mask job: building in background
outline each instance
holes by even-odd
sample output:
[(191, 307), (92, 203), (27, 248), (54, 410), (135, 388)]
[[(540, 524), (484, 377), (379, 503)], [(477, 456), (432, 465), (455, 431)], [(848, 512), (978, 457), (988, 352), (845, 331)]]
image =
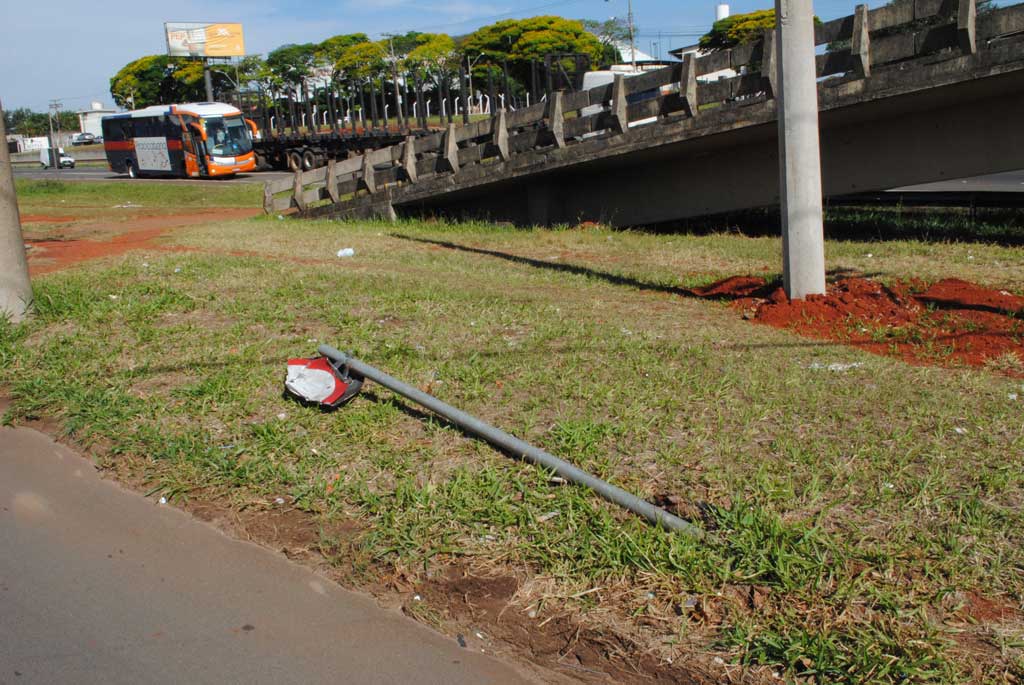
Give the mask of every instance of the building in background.
[(80, 131), (84, 133), (90, 133), (97, 137), (102, 137), (101, 119), (105, 116), (117, 113), (116, 109), (106, 109), (100, 101), (92, 101), (90, 109), (77, 112), (80, 124)]
[[(686, 46), (669, 51), (669, 54), (681, 60), (688, 54), (694, 54), (695, 58), (705, 54), (699, 45)], [(736, 76), (737, 72), (732, 69), (723, 69), (698, 77), (698, 81), (707, 82), (716, 81), (723, 78), (731, 78)], [(720, 4), (716, 6), (716, 13), (715, 22), (730, 17), (730, 9), (728, 4)]]

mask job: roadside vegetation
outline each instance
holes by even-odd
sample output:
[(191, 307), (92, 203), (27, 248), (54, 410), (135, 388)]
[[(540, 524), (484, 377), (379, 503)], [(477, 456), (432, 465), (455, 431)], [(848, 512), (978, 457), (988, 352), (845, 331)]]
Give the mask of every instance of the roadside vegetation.
[[(399, 594), (407, 613), (451, 631), (509, 641), (543, 664), (572, 673), (626, 663), (616, 680), (735, 682), (1016, 682), (1024, 676), (1024, 514), (1024, 387), (1021, 380), (985, 369), (919, 367), (744, 321), (727, 303), (692, 299), (678, 291), (742, 273), (777, 278), (779, 239), (736, 235), (656, 235), (604, 229), (523, 230), (481, 224), (292, 222), (269, 218), (188, 228), (164, 237), (190, 253), (140, 252), (36, 278), (36, 317), (21, 328), (0, 324), (0, 383), (14, 400), (5, 420), (17, 423), (48, 416), (116, 476), (185, 507), (235, 521), (298, 515), (316, 531), (307, 541), (274, 537), (269, 542), (294, 554), (303, 541), (341, 582)], [(710, 533), (704, 542), (654, 529), (586, 492), (479, 443), (379, 387), (370, 386), (348, 406), (328, 415), (282, 397), (285, 361), (314, 353), (318, 342), (327, 342), (698, 523)], [(830, 269), (882, 279), (956, 277), (1024, 293), (1024, 253), (1018, 248), (955, 243), (845, 241), (827, 245)], [(451, 613), (463, 596), (444, 583), (457, 571), (509, 589), (500, 616)], [(102, 201), (159, 202), (165, 187), (117, 184)], [(23, 202), (79, 201), (76, 189), (20, 183)], [(244, 191), (225, 186), (219, 202), (242, 202)], [(554, 630), (557, 644), (548, 656), (537, 646)], [(356, 248), (353, 259), (334, 256), (343, 247)], [(587, 661), (585, 643), (602, 656)], [(512, 622), (526, 634), (501, 631)]]
[(262, 190), (257, 184), (224, 183), (220, 185), (208, 183), (200, 184), (155, 182), (112, 183), (108, 182), (69, 182), (57, 180), (37, 180), (15, 179), (20, 209), (23, 214), (62, 212), (67, 209), (99, 210), (109, 216), (118, 216), (112, 210), (132, 205), (155, 210), (186, 211), (190, 209), (214, 207), (256, 207), (261, 202)]

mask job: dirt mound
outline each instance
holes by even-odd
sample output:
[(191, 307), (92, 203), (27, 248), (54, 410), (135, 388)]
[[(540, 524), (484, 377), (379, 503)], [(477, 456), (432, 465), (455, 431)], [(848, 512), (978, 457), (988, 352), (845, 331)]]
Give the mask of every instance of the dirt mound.
[(789, 301), (780, 287), (766, 299), (738, 299), (735, 306), (753, 311), (751, 318), (760, 323), (792, 331), (807, 337), (844, 343), (878, 354), (899, 357), (910, 363), (925, 365), (988, 365), (1014, 376), (1024, 376), (1024, 320), (1018, 315), (1024, 311), (1024, 299), (1007, 292), (989, 289), (957, 279), (947, 279), (928, 286), (918, 281), (896, 282), (887, 286), (868, 279), (848, 278), (829, 285), (826, 295), (812, 295), (801, 301)]
[(703, 298), (724, 298), (753, 297), (764, 293), (768, 283), (763, 278), (747, 276), (734, 276), (716, 282), (701, 288), (690, 289), (688, 292), (695, 296)]

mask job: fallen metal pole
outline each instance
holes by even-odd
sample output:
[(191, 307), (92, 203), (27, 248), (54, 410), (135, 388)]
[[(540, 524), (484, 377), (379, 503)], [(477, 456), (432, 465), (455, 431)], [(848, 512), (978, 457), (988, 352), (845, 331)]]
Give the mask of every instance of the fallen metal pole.
[(699, 537), (703, 537), (703, 531), (692, 524), (621, 489), (602, 480), (545, 451), (535, 447), (385, 373), (327, 345), (319, 345), (318, 352), (338, 364), (347, 366), (352, 373), (375, 382), (427, 408), (461, 428), (512, 454), (544, 467), (570, 482), (588, 487), (605, 499), (643, 517), (650, 522), (668, 529)]

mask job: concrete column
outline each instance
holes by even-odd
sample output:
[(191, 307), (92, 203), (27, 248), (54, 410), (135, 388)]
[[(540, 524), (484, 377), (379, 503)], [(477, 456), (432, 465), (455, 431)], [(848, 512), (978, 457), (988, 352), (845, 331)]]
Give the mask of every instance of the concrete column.
[(32, 302), (32, 293), (29, 276), (11, 163), (6, 140), (6, 132), (3, 119), (3, 110), (0, 106), (0, 180), (0, 317), (9, 317), (15, 323), (20, 322), (26, 314)]
[(204, 57), (204, 79), (207, 102), (213, 102), (214, 100), (212, 76), (208, 60)]
[(790, 299), (804, 299), (807, 295), (825, 293), (825, 276), (822, 213), (822, 194), (813, 16), (812, 0), (775, 0), (777, 23), (777, 60), (779, 152), (782, 221), (784, 289)]

